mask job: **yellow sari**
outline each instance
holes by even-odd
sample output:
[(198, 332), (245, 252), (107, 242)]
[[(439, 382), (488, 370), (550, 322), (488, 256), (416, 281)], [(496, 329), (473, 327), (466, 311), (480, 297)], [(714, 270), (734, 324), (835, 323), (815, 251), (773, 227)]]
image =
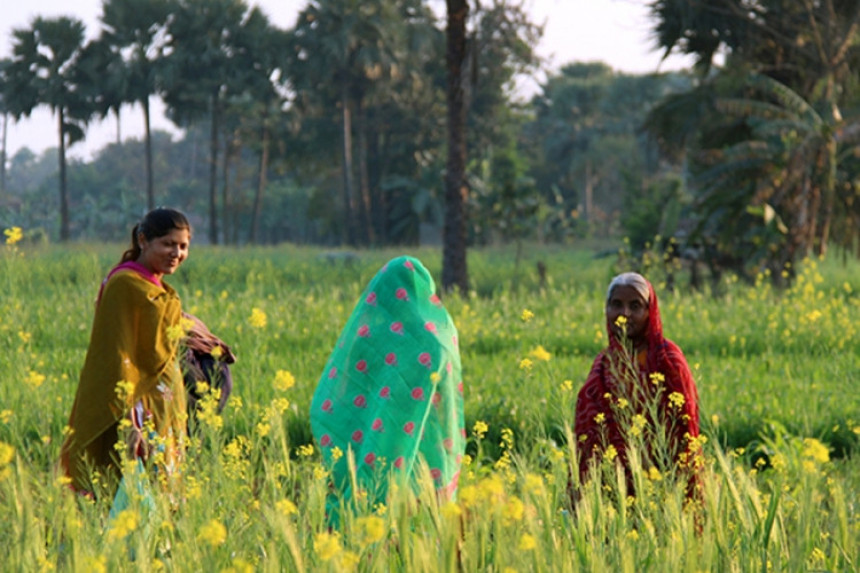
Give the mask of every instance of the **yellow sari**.
[[(177, 350), (181, 332), (181, 304), (176, 291), (165, 283), (156, 280), (141, 266), (126, 262), (108, 276), (97, 303), (90, 342), (69, 420), (69, 433), (61, 449), (61, 464), (75, 491), (94, 492), (91, 470), (101, 474), (113, 487), (120, 476), (120, 456), (116, 446), (120, 436), (120, 421), (124, 418), (135, 421), (143, 430), (144, 440), (149, 435), (156, 436), (155, 461), (170, 474), (180, 459), (185, 433), (186, 405), (183, 383), (177, 360)], [(129, 417), (132, 408), (138, 415)]]

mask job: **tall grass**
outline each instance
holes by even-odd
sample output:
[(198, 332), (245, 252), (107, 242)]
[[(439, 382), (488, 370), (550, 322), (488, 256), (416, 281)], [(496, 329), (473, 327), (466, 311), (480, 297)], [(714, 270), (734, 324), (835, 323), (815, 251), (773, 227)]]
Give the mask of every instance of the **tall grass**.
[[(386, 506), (368, 507), (358, 500), (337, 529), (329, 532), (324, 513), (327, 480), (310, 436), (306, 407), (333, 343), (365, 284), (393, 251), (358, 253), (356, 258), (300, 248), (198, 249), (171, 282), (181, 293), (184, 307), (197, 315), (236, 349), (234, 395), (221, 418), (205, 417), (188, 453), (181, 499), (156, 493), (154, 508), (133, 497), (130, 509), (109, 522), (109, 500), (87, 501), (70, 495), (53, 471), (86, 348), (97, 285), (122, 249), (116, 245), (34, 250), (6, 248), (0, 255), (0, 353), (4, 358), (0, 388), (0, 569), (11, 571), (185, 570), (548, 571), (742, 571), (857, 570), (860, 557), (860, 465), (856, 458), (860, 420), (857, 340), (860, 315), (860, 273), (831, 261), (807, 261), (791, 290), (775, 292), (764, 277), (754, 286), (725, 282), (718, 297), (657, 286), (666, 334), (685, 350), (699, 388), (707, 460), (700, 506), (688, 507), (684, 493), (670, 481), (645, 470), (635, 473), (636, 496), (626, 496), (611, 464), (603, 469), (611, 479), (587, 483), (575, 511), (569, 510), (567, 489), (574, 444), (568, 437), (576, 394), (596, 353), (606, 343), (601, 304), (614, 261), (559, 249), (534, 249), (517, 279), (506, 251), (474, 251), (469, 262), (475, 291), (469, 298), (447, 297), (445, 302), (460, 330), (466, 388), (466, 417), (471, 436), (457, 501), (438, 505), (429, 480), (397, 489)], [(439, 277), (439, 255), (433, 250), (412, 251)], [(285, 391), (274, 383), (279, 370), (291, 371), (298, 383)], [(539, 258), (548, 267), (548, 281), (541, 286), (532, 267)]]

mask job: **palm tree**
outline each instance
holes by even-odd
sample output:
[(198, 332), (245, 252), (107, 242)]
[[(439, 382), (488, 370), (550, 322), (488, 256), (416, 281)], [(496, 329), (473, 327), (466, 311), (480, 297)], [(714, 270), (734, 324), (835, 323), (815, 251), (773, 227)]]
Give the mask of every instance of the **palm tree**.
[(101, 39), (115, 59), (122, 63), (121, 67), (108, 74), (106, 79), (116, 82), (123, 81), (117, 89), (119, 104), (115, 104), (117, 115), (120, 103), (139, 103), (143, 110), (145, 133), (146, 201), (148, 210), (154, 208), (155, 202), (150, 109), (150, 97), (158, 92), (158, 63), (163, 54), (166, 39), (165, 34), (171, 4), (170, 0), (103, 0), (101, 21), (103, 27)]
[(209, 166), (209, 240), (213, 245), (219, 242), (217, 198), (217, 162), (221, 125), (224, 103), (229, 94), (244, 90), (248, 70), (242, 69), (235, 55), (240, 48), (234, 45), (247, 12), (247, 4), (242, 0), (177, 0), (168, 28), (169, 41), (167, 47), (169, 54), (163, 58), (164, 99), (171, 119), (179, 125), (186, 125), (208, 115), (210, 125)]
[(3, 93), (6, 80), (6, 69), (11, 62), (7, 59), (0, 59), (0, 114), (3, 120), (2, 135), (0, 135), (0, 199), (5, 194), (6, 186), (6, 168), (7, 146), (7, 133), (9, 117), (9, 113)]
[(254, 135), (257, 140), (255, 146), (258, 153), (257, 178), (252, 207), (250, 233), (250, 242), (257, 243), (259, 236), (259, 223), (263, 206), (264, 192), (266, 188), (273, 128), (278, 120), (284, 98), (275, 82), (285, 82), (285, 59), (282, 55), (288, 50), (288, 34), (270, 23), (268, 18), (260, 9), (255, 7), (250, 12), (242, 28), (242, 38), (240, 42), (246, 49), (238, 56), (246, 62), (242, 66), (252, 71), (248, 78), (247, 89), (253, 100), (247, 115), (252, 130), (257, 131)]
[(4, 98), (9, 112), (17, 121), (23, 116), (28, 116), (37, 105), (46, 105), (57, 114), (59, 145), (60, 241), (66, 241), (70, 238), (69, 209), (66, 168), (66, 148), (84, 138), (84, 128), (93, 111), (74, 83), (75, 67), (83, 47), (85, 26), (81, 20), (65, 17), (50, 19), (36, 17), (28, 29), (13, 29), (13, 57), (6, 71)]
[[(366, 120), (366, 98), (376, 85), (395, 72), (397, 63), (395, 38), (397, 27), (404, 24), (398, 13), (402, 2), (345, 0), (312, 0), (300, 14), (292, 36), (292, 76), (296, 89), (305, 97), (325, 91), (326, 87), (333, 85), (336, 92), (326, 93), (324, 99), (336, 99), (341, 117), (342, 140), (341, 145), (345, 234), (350, 244), (375, 242), (374, 229), (371, 221), (372, 203), (367, 174), (366, 151), (368, 124)], [(359, 195), (354, 192), (354, 130), (359, 135)]]
[(120, 112), (121, 107), (125, 102), (129, 74), (120, 54), (112, 50), (110, 46), (104, 41), (97, 39), (87, 43), (82, 50), (75, 69), (76, 73), (75, 81), (95, 112), (102, 120), (112, 111), (116, 119), (116, 143), (121, 144)]

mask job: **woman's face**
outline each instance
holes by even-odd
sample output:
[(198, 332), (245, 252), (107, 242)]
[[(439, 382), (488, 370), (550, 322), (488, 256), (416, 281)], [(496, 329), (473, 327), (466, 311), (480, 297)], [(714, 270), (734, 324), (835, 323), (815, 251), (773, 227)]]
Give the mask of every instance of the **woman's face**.
[(172, 274), (187, 257), (190, 241), (190, 233), (188, 229), (173, 229), (166, 235), (148, 240), (141, 235), (138, 240), (141, 247), (141, 254), (137, 261), (155, 275), (159, 276)]
[(649, 316), (649, 311), (647, 303), (633, 287), (622, 285), (614, 288), (606, 305), (606, 315), (615, 334), (619, 339), (625, 335), (629, 339), (635, 342), (643, 342), (646, 333)]

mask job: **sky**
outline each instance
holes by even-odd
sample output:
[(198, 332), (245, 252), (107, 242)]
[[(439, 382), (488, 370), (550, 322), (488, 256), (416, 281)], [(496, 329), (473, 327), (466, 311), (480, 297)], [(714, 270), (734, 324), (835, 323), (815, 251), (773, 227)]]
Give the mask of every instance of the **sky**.
[[(543, 37), (536, 53), (547, 60), (551, 72), (572, 61), (603, 61), (616, 70), (631, 73), (643, 73), (674, 70), (689, 67), (691, 60), (674, 55), (662, 62), (662, 52), (654, 50), (647, 0), (523, 0), (533, 22), (545, 25)], [(88, 39), (98, 34), (102, 0), (3, 0), (0, 28), (0, 59), (12, 56), (12, 29), (28, 27), (35, 17), (73, 16), (85, 22)], [(10, 121), (7, 133), (7, 157), (11, 157), (24, 146), (37, 153), (58, 145), (56, 119), (45, 107), (34, 109), (30, 117), (17, 122)], [(69, 156), (88, 159), (101, 148), (117, 139), (117, 121), (110, 115), (105, 121), (93, 120), (88, 129), (85, 141), (77, 143), (68, 150)], [(283, 28), (293, 28), (297, 14), (306, 4), (306, 0), (250, 0), (248, 4), (260, 6), (274, 24)], [(139, 107), (126, 106), (121, 113), (120, 133), (122, 139), (143, 137), (143, 114)], [(152, 98), (153, 128), (179, 133), (163, 115), (163, 106), (158, 98)], [(522, 82), (518, 89), (525, 98), (537, 91), (540, 78)]]

